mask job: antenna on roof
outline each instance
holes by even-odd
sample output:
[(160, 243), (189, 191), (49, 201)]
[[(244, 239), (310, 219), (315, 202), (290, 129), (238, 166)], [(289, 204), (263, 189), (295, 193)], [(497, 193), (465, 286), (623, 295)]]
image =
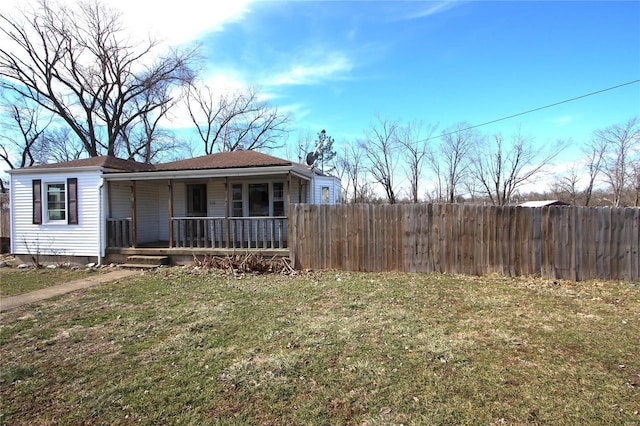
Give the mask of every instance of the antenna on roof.
[(314, 152), (309, 152), (306, 157), (306, 161), (307, 165), (312, 166), (315, 162), (317, 159), (317, 154)]
[[(325, 138), (323, 137), (319, 137), (318, 143), (315, 148), (313, 152), (309, 152), (306, 157), (306, 161), (307, 165), (312, 166), (314, 166), (313, 165), (317, 159), (321, 149), (324, 143)], [(319, 133), (322, 135), (326, 134), (326, 131), (324, 129)]]

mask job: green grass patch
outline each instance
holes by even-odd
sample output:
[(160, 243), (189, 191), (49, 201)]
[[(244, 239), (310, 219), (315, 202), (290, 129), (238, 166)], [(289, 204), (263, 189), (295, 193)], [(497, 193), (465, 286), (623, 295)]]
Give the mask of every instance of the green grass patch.
[(91, 269), (76, 269), (74, 270), (69, 268), (41, 269), (30, 268), (25, 269), (12, 268), (0, 268), (0, 296), (12, 296), (38, 290), (70, 281), (90, 276), (97, 273), (101, 273), (101, 270)]
[(4, 372), (0, 384), (0, 424), (78, 423), (293, 424), (640, 424), (640, 361), (639, 353), (640, 289), (628, 283), (602, 282), (571, 283), (496, 277), (475, 278), (447, 275), (328, 273), (297, 276), (246, 276), (239, 279), (216, 272), (191, 273), (176, 267), (134, 277), (129, 282), (104, 285), (28, 308), (21, 308), (2, 315), (0, 346)]

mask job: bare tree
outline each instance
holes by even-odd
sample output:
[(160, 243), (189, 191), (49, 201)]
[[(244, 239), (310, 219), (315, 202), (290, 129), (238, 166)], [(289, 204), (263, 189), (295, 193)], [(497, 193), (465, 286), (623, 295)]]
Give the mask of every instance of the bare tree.
[(581, 194), (579, 187), (579, 180), (580, 176), (579, 169), (574, 163), (569, 168), (566, 174), (560, 175), (555, 182), (552, 189), (558, 199), (567, 200), (572, 205), (577, 205)]
[(584, 191), (584, 206), (589, 206), (592, 200), (593, 191), (598, 177), (602, 171), (602, 170), (607, 149), (607, 143), (603, 142), (602, 140), (594, 139), (585, 150), (586, 160), (585, 166), (588, 178), (587, 185)]
[[(178, 150), (179, 143), (172, 132), (162, 126), (162, 120), (166, 118), (170, 110), (181, 100), (182, 96), (171, 97), (170, 91), (174, 88), (166, 82), (132, 100), (131, 111), (143, 111), (136, 120), (126, 120), (121, 132), (122, 145), (118, 156), (147, 163), (152, 163), (166, 153)], [(149, 108), (155, 101), (159, 104), (157, 108)]]
[(427, 159), (428, 151), (428, 141), (435, 130), (435, 125), (428, 125), (423, 132), (423, 123), (419, 122), (411, 122), (398, 129), (398, 139), (400, 144), (405, 151), (404, 157), (406, 164), (406, 171), (410, 184), (411, 199), (413, 203), (419, 202), (419, 186), (422, 175), (423, 163)]
[(445, 202), (446, 198), (445, 194), (445, 190), (443, 166), (439, 160), (438, 155), (438, 151), (434, 149), (430, 149), (427, 153), (427, 160), (432, 173), (432, 182), (435, 186), (430, 193), (427, 194), (427, 198), (432, 202)]
[(75, 136), (68, 127), (57, 127), (59, 128), (48, 129), (43, 138), (43, 152), (45, 152), (49, 161), (56, 162), (62, 162), (74, 160), (81, 158), (84, 153), (83, 145), (81, 143)]
[(343, 191), (345, 195), (344, 200), (351, 199), (351, 203), (359, 203), (367, 201), (372, 196), (372, 191), (365, 175), (366, 170), (365, 165), (365, 152), (360, 148), (360, 144), (346, 144), (344, 152), (338, 156), (338, 169), (342, 170), (344, 179), (340, 179), (343, 184)]
[(307, 155), (314, 150), (313, 139), (314, 138), (310, 130), (306, 130), (306, 131), (298, 133), (297, 137), (297, 141), (294, 148), (296, 152), (291, 152), (291, 146), (289, 146), (289, 158), (297, 158), (299, 163), (305, 163)]
[(640, 161), (636, 161), (633, 166), (631, 174), (632, 178), (631, 182), (633, 186), (633, 199), (634, 197), (633, 205), (636, 207), (640, 207)]
[[(88, 156), (115, 155), (135, 122), (150, 113), (160, 111), (174, 100), (170, 94), (179, 92), (172, 89), (192, 80), (193, 73), (190, 65), (196, 52), (171, 51), (153, 62), (149, 61), (157, 45), (154, 41), (136, 44), (129, 42), (120, 22), (120, 15), (97, 0), (91, 0), (71, 6), (46, 0), (39, 0), (36, 10), (23, 10), (21, 16), (0, 15), (0, 31), (5, 34), (10, 42), (0, 47), (0, 84), (17, 96), (30, 100), (56, 116), (66, 123), (81, 142)], [(138, 147), (125, 148), (129, 155), (138, 152)]]
[(548, 154), (534, 148), (531, 139), (525, 138), (519, 133), (506, 142), (501, 134), (494, 135), (488, 143), (477, 146), (472, 159), (470, 170), (473, 178), (477, 180), (482, 187), (484, 195), (488, 197), (494, 205), (508, 205), (522, 185), (530, 181), (541, 173), (561, 151), (564, 147), (565, 143), (558, 143)]
[(632, 185), (632, 175), (640, 159), (640, 122), (638, 117), (634, 117), (621, 124), (616, 124), (594, 132), (595, 143), (606, 146), (606, 152), (604, 156), (604, 164), (603, 171), (605, 178), (611, 189), (613, 206), (618, 207), (623, 203), (623, 195), (628, 186)]
[(431, 153), (430, 158), (431, 167), (434, 172), (443, 174), (439, 177), (439, 181), (444, 184), (444, 189), (446, 193), (446, 201), (450, 203), (454, 203), (458, 195), (459, 187), (468, 174), (472, 151), (477, 143), (478, 139), (477, 135), (473, 130), (469, 130), (470, 125), (463, 122), (443, 131), (436, 151)]
[(30, 104), (23, 99), (8, 99), (3, 96), (1, 107), (4, 117), (4, 130), (0, 135), (0, 157), (10, 169), (32, 166), (37, 163), (46, 163), (47, 159), (43, 147), (44, 143), (43, 136), (51, 121), (50, 117), (45, 118), (42, 110), (36, 105)]
[(204, 146), (205, 153), (209, 154), (220, 151), (274, 149), (283, 146), (282, 140), (288, 133), (289, 116), (279, 112), (277, 108), (271, 107), (266, 101), (260, 100), (258, 89), (252, 88), (242, 91), (217, 95), (208, 85), (192, 84), (189, 89), (186, 99), (190, 117)]
[(377, 183), (381, 185), (385, 193), (387, 200), (391, 205), (397, 203), (395, 182), (394, 182), (398, 151), (400, 146), (397, 133), (398, 129), (397, 123), (388, 121), (377, 116), (377, 123), (370, 126), (367, 136), (367, 140), (360, 144), (360, 148), (364, 151), (369, 163), (368, 171)]

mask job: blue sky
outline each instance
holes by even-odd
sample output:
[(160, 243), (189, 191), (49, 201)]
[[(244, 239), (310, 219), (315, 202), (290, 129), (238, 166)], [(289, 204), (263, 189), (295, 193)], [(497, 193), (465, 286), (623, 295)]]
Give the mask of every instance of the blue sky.
[[(626, 1), (537, 1), (405, 2), (361, 1), (283, 2), (261, 1), (248, 4), (241, 17), (199, 37), (211, 74), (223, 74), (231, 79), (260, 86), (273, 104), (293, 112), (295, 129), (315, 134), (324, 127), (337, 141), (358, 139), (377, 116), (403, 122), (418, 120), (437, 125), (440, 130), (462, 121), (475, 125), (639, 79), (640, 75), (640, 2)], [(621, 88), (480, 128), (486, 132), (500, 131), (508, 135), (520, 129), (541, 143), (552, 143), (558, 139), (572, 139), (575, 146), (588, 139), (593, 130), (620, 122), (640, 113), (640, 83)]]
[[(339, 143), (354, 143), (378, 117), (404, 123), (416, 120), (437, 126), (438, 132), (462, 121), (475, 125), (640, 79), (640, 1), (302, 1), (235, 0), (234, 2), (104, 0), (122, 11), (125, 24), (139, 35), (149, 33), (171, 45), (199, 43), (202, 48), (205, 81), (218, 89), (257, 86), (273, 105), (292, 114), (292, 132), (288, 145), (297, 145), (297, 134), (315, 135), (323, 128)], [(480, 128), (484, 133), (501, 132), (508, 136), (520, 130), (540, 144), (553, 144), (557, 139), (572, 140), (574, 149), (566, 152), (569, 159), (593, 131), (640, 114), (640, 82), (620, 88)], [(184, 126), (186, 115), (177, 110), (172, 127)], [(0, 11), (7, 12), (11, 0), (0, 4)]]

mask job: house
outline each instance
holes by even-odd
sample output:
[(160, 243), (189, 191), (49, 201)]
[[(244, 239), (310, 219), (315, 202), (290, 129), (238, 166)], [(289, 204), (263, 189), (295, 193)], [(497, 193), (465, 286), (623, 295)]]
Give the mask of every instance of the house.
[(202, 254), (223, 255), (239, 250), (251, 250), (270, 255), (289, 255), (287, 241), (289, 203), (340, 203), (340, 182), (337, 178), (323, 175), (305, 165), (253, 151), (239, 151), (214, 154), (177, 161), (152, 165), (105, 156), (11, 170), (11, 253), (26, 261), (36, 255), (42, 260), (52, 256), (83, 262), (121, 261), (129, 255), (170, 255), (174, 261), (186, 260)]

